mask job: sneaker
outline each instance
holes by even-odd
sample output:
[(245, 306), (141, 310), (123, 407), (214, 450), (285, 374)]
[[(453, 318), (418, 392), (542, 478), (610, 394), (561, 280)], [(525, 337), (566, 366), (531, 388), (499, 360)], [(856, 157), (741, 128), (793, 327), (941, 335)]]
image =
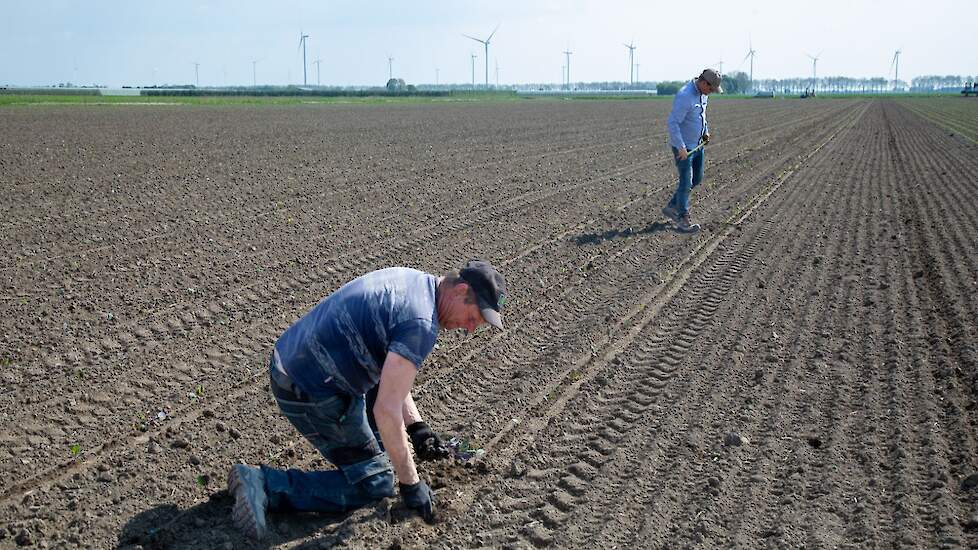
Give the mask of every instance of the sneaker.
[(683, 216), (677, 221), (677, 227), (679, 231), (686, 233), (692, 233), (696, 232), (700, 230), (700, 225), (691, 222), (690, 218), (688, 213)]
[(235, 464), (231, 469), (228, 479), (228, 493), (235, 498), (232, 515), (235, 526), (246, 535), (257, 540), (263, 539), (267, 534), (266, 514), (267, 498), (264, 487), (264, 477), (261, 469), (241, 464)]
[(678, 212), (674, 206), (669, 205), (664, 208), (661, 211), (664, 216), (676, 222), (678, 222), (680, 218)]

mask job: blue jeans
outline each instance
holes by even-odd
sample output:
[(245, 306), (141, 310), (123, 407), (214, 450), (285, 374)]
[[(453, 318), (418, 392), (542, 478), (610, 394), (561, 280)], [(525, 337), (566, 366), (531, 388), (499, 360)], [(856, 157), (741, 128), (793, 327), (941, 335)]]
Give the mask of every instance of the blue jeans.
[(339, 391), (333, 395), (314, 401), (281, 382), (281, 376), (271, 366), (271, 390), (281, 411), (298, 430), (328, 461), (337, 466), (337, 470), (308, 472), (295, 469), (281, 470), (262, 465), (269, 510), (295, 510), (299, 511), (341, 513), (365, 506), (383, 497), (394, 496), (394, 475), (389, 461), (367, 423), (364, 395), (355, 396)]
[(683, 160), (678, 160), (678, 149), (671, 147), (679, 176), (677, 188), (668, 205), (675, 208), (680, 216), (686, 215), (689, 211), (689, 198), (691, 190), (702, 181), (704, 164), (705, 148), (701, 148)]

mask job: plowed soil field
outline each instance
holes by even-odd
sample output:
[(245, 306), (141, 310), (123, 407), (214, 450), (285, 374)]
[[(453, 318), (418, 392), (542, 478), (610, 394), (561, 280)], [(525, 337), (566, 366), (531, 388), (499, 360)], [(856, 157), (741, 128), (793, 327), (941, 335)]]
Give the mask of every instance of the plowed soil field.
[(978, 548), (978, 102), (954, 99), (714, 100), (705, 182), (692, 193), (693, 218), (704, 226), (697, 235), (681, 235), (659, 213), (675, 186), (664, 130), (669, 101), (545, 101), (391, 105), (19, 107), (0, 112), (0, 547), (244, 548), (252, 545), (232, 527), (225, 475), (232, 462), (329, 468), (279, 414), (268, 392), (267, 357), (276, 336), (321, 298), (363, 272), (398, 264), (440, 274), (478, 255), (498, 265), (510, 284), (505, 331), (443, 334), (419, 376), (414, 396), (434, 429), (486, 450), (481, 462), (422, 464), (421, 471), (436, 490), (439, 521), (428, 526), (392, 499), (343, 516), (272, 514), (272, 547), (771, 547)]

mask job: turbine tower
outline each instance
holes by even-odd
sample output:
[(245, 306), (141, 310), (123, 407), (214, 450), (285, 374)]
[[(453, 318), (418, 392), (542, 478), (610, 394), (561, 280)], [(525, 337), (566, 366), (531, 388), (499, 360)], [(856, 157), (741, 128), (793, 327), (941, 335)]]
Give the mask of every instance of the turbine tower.
[(894, 81), (893, 86), (895, 90), (898, 85), (899, 79), (898, 77), (899, 61), (899, 56), (901, 55), (902, 51), (899, 49), (895, 51), (894, 56), (891, 62), (891, 70), (894, 70)]
[(470, 55), (471, 59), (472, 71), (472, 88), (475, 88), (475, 60), (477, 57), (477, 55), (473, 53), (471, 54)]
[(253, 87), (257, 87), (256, 71), (256, 67), (258, 60), (252, 60), (253, 70)]
[(622, 44), (629, 49), (629, 54), (630, 76), (629, 78), (630, 86), (634, 86), (634, 51), (636, 48), (632, 40), (632, 42), (628, 44)]
[(816, 69), (818, 60), (822, 52), (820, 52), (814, 56), (806, 53), (806, 54), (812, 61), (813, 68), (812, 87), (814, 91), (816, 85), (817, 79), (817, 73)]
[(393, 79), (392, 72), (392, 63), (394, 59), (393, 57), (389, 55), (388, 57), (389, 69), (389, 79)]
[(317, 86), (320, 86), (320, 72), (321, 58), (317, 57), (317, 58), (314, 62), (314, 63), (317, 67)]
[(303, 80), (304, 86), (307, 85), (307, 76), (306, 53), (306, 43), (309, 36), (304, 34), (300, 30), (300, 37), (299, 46), (302, 50), (303, 56)]
[(571, 89), (570, 66), (570, 56), (573, 52), (568, 49), (562, 52), (566, 57), (566, 79), (567, 89), (569, 90)]
[[(496, 28), (492, 32), (485, 40), (482, 40), (469, 35), (463, 34), (463, 36), (483, 44), (485, 49), (485, 83), (487, 90), (489, 86), (489, 77), (488, 79), (489, 71), (488, 69), (489, 65), (489, 58), (488, 49), (493, 36), (500, 26), (497, 24)], [(473, 79), (473, 87), (474, 85), (474, 77)]]
[(194, 62), (193, 64), (195, 67), (195, 87), (199, 87), (199, 62)]

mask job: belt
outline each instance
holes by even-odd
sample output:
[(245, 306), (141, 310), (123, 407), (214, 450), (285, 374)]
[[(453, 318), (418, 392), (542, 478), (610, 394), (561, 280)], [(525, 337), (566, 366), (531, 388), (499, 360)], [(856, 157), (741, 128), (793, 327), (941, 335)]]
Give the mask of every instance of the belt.
[(288, 401), (307, 402), (314, 400), (320, 400), (343, 392), (336, 385), (331, 377), (324, 380), (322, 389), (314, 390), (312, 395), (300, 389), (285, 370), (276, 350), (273, 350), (270, 366), (271, 391), (275, 397)]

